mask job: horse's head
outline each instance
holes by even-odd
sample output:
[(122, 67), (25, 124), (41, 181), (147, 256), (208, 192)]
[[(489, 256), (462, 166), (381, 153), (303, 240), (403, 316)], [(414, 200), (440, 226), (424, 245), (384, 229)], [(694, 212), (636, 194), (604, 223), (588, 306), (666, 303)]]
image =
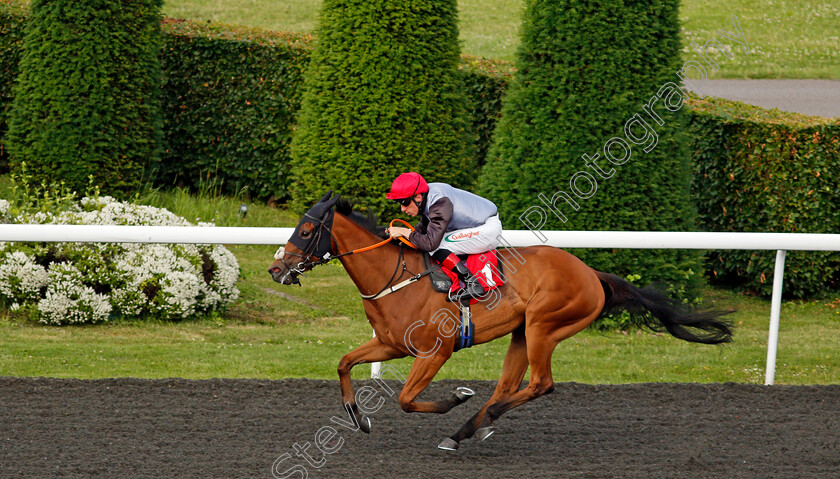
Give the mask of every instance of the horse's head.
[(328, 259), (331, 253), (331, 229), (334, 216), (333, 208), (338, 200), (340, 195), (331, 198), (332, 191), (328, 191), (321, 200), (309, 209), (300, 220), (292, 235), (285, 246), (280, 248), (275, 255), (275, 260), (268, 270), (275, 282), (283, 284), (299, 284), (298, 275), (311, 269), (318, 264)]

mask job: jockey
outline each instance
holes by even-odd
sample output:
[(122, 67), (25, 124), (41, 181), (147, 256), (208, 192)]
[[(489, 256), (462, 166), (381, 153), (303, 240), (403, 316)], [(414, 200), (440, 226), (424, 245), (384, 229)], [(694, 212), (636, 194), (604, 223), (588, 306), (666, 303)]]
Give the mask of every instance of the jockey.
[(399, 202), (403, 213), (421, 218), (414, 231), (401, 227), (391, 227), (386, 232), (393, 238), (404, 236), (420, 250), (431, 253), (432, 258), (446, 268), (454, 272), (465, 286), (452, 299), (475, 298), (485, 294), (485, 289), (470, 272), (458, 254), (477, 254), (496, 249), (503, 229), (497, 214), (497, 206), (487, 199), (444, 183), (427, 183), (421, 175), (415, 172), (403, 173), (395, 179), (386, 198)]

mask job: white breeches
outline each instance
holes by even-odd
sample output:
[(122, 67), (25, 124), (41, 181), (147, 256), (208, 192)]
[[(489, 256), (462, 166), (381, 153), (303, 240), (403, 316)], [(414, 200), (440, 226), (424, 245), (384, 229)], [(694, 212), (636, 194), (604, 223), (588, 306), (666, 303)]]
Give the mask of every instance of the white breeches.
[(446, 249), (458, 255), (463, 254), (476, 254), (485, 252), (496, 249), (499, 246), (502, 233), (502, 225), (497, 215), (488, 218), (484, 224), (476, 227), (462, 229), (446, 232), (438, 248), (430, 253), (434, 253), (438, 249)]

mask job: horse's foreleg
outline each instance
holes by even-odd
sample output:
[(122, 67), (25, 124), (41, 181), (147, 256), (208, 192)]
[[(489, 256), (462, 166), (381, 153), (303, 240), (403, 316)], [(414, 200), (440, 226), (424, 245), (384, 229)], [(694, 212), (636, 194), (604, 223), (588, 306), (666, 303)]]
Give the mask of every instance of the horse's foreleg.
[(472, 390), (460, 387), (455, 390), (449, 399), (432, 402), (415, 402), (417, 397), (428, 385), (449, 357), (449, 356), (436, 355), (431, 357), (421, 358), (416, 358), (398, 399), (401, 408), (407, 412), (445, 413), (454, 407), (470, 399), (474, 394)]
[(385, 361), (406, 356), (402, 351), (382, 343), (378, 338), (374, 338), (347, 354), (343, 356), (338, 366), (338, 372), (342, 396), (342, 403), (349, 414), (353, 415), (354, 420), (361, 430), (370, 433), (370, 420), (361, 414), (356, 403), (350, 373), (351, 369), (356, 365), (362, 363)]
[(528, 361), (524, 328), (521, 327), (513, 332), (510, 345), (504, 361), (502, 373), (492, 396), (478, 412), (453, 435), (443, 441), (438, 447), (445, 450), (454, 450), (458, 448), (460, 441), (473, 435), (483, 420), (486, 412), (489, 407), (500, 400), (513, 394), (518, 391), (528, 367)]

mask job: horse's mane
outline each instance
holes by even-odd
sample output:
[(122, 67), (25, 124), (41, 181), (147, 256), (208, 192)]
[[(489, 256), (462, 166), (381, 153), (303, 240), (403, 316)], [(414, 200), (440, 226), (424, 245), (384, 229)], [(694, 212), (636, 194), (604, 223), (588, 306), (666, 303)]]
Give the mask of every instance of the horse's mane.
[(340, 198), (336, 204), (336, 212), (337, 212), (347, 217), (367, 230), (377, 236), (384, 239), (388, 237), (385, 233), (385, 227), (378, 225), (377, 215), (373, 212), (369, 212), (366, 215), (356, 211), (353, 211), (353, 205), (350, 201), (343, 198)]

